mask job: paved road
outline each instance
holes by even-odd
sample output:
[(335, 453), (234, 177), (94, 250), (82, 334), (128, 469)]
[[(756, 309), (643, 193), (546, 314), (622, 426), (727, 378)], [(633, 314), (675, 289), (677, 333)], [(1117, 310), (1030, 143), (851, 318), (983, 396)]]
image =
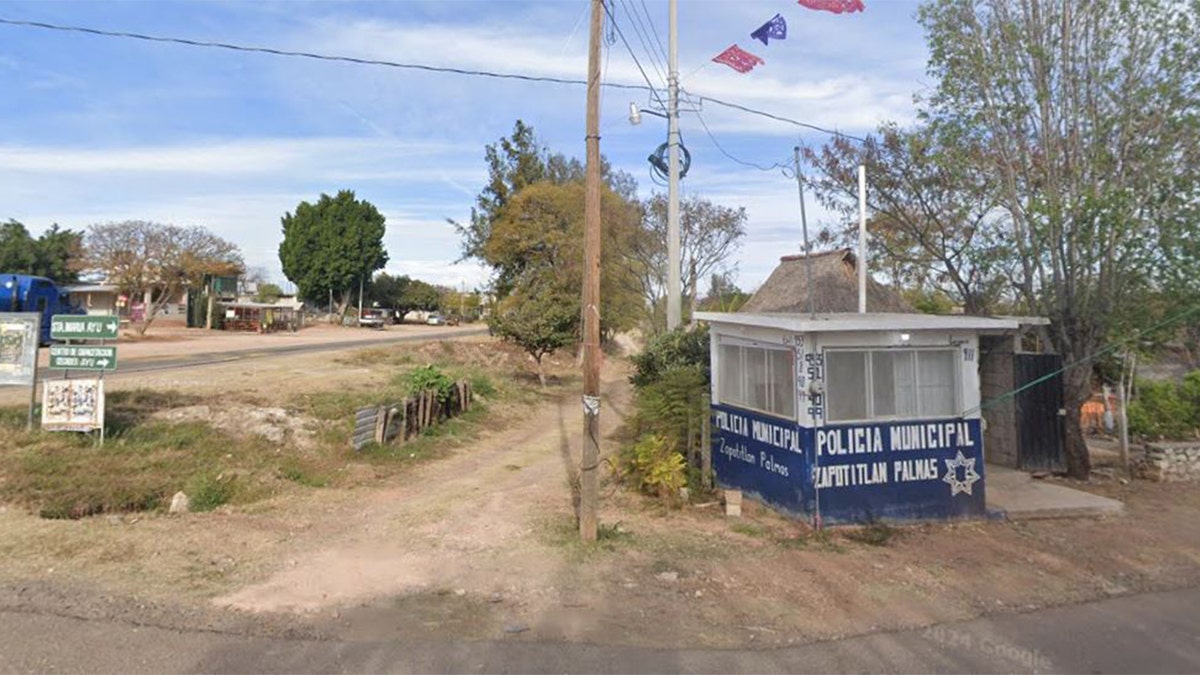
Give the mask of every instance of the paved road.
[[(224, 364), (244, 360), (277, 356), (372, 347), (385, 344), (437, 340), (483, 335), (488, 331), (486, 327), (472, 329), (440, 330), (422, 331), (418, 333), (392, 334), (369, 340), (340, 340), (332, 338), (328, 341), (313, 343), (291, 344), (284, 342), (237, 350), (183, 354), (176, 356), (120, 359), (118, 371), (106, 373), (103, 377), (110, 379), (137, 373)], [(39, 382), (51, 379), (61, 379), (64, 373), (43, 368), (39, 370)], [(187, 342), (180, 342), (181, 351), (187, 351)], [(1, 391), (11, 386), (0, 386)]]
[(260, 672), (265, 673), (450, 672), (723, 672), (994, 672), (1159, 673), (1200, 672), (1200, 588), (1179, 591), (1132, 596), (1030, 613), (997, 617), (910, 631), (864, 636), (785, 649), (764, 651), (669, 650), (523, 641), (519, 636), (495, 642), (449, 643), (384, 643), (267, 639), (208, 632), (184, 632), (119, 623), (0, 611), (0, 672)]

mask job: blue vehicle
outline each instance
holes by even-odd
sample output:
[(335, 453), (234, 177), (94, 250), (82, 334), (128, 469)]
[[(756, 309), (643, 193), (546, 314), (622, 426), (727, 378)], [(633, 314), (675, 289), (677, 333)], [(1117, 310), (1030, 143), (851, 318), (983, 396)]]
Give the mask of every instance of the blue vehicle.
[(38, 312), (41, 316), (41, 344), (51, 343), (50, 333), (51, 317), (56, 314), (83, 314), (82, 310), (71, 306), (68, 292), (48, 278), (21, 274), (0, 274), (0, 312)]

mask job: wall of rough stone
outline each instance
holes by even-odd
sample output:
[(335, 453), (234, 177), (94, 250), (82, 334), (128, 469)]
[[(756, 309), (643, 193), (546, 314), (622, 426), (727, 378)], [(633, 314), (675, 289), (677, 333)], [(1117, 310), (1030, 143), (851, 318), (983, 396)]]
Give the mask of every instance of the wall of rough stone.
[(1148, 444), (1145, 457), (1137, 464), (1136, 473), (1139, 477), (1151, 480), (1167, 482), (1180, 481), (1191, 481), (1200, 482), (1200, 440), (1195, 442), (1153, 443)]

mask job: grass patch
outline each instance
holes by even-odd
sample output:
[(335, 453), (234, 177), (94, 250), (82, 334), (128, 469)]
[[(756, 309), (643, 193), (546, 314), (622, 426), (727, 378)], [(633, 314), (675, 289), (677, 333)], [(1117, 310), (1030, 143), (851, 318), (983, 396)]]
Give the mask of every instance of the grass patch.
[(760, 538), (766, 536), (766, 530), (761, 526), (750, 522), (742, 521), (738, 521), (730, 525), (730, 530), (736, 533), (755, 538)]
[(599, 523), (597, 527), (597, 541), (593, 543), (586, 543), (581, 540), (578, 525), (574, 518), (558, 516), (547, 520), (542, 530), (542, 541), (548, 545), (560, 549), (572, 560), (578, 562), (589, 560), (599, 555), (615, 552), (632, 544), (636, 541), (635, 535), (619, 522), (610, 524)]
[[(282, 491), (341, 485), (393, 476), (416, 464), (444, 456), (448, 451), (472, 441), (483, 430), (512, 424), (524, 419), (515, 409), (542, 401), (560, 392), (521, 385), (515, 373), (524, 358), (508, 359), (499, 343), (423, 344), (361, 350), (341, 359), (345, 363), (372, 367), (374, 372), (357, 386), (334, 391), (304, 392), (302, 380), (297, 393), (239, 405), (280, 406), (317, 421), (310, 441), (282, 446), (247, 432), (231, 432), (202, 421), (173, 422), (154, 415), (158, 411), (204, 405), (216, 411), (238, 399), (238, 391), (222, 397), (203, 397), (182, 392), (141, 389), (107, 392), (107, 441), (97, 446), (95, 436), (25, 430), (27, 409), (23, 406), (0, 408), (0, 502), (21, 506), (49, 518), (80, 518), (98, 514), (166, 509), (174, 492), (185, 491), (193, 511), (245, 504)], [(406, 397), (405, 374), (430, 363), (454, 380), (469, 379), (476, 395), (471, 411), (436, 425), (402, 445), (370, 445), (357, 453), (348, 448), (354, 412), (362, 407), (400, 402)]]
[(873, 522), (861, 527), (847, 530), (843, 533), (846, 539), (872, 546), (887, 546), (897, 533), (896, 529), (886, 523), (878, 522)]

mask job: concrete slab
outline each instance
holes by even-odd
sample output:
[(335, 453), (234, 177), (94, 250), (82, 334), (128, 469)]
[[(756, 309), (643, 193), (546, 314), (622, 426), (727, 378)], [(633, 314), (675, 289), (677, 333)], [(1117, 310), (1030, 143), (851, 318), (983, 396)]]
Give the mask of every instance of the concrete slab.
[(988, 510), (1001, 513), (1010, 520), (1115, 516), (1124, 514), (1124, 504), (1120, 501), (1095, 495), (1042, 480), (1035, 480), (1028, 473), (998, 466), (987, 465), (985, 470), (986, 482), (986, 500)]

